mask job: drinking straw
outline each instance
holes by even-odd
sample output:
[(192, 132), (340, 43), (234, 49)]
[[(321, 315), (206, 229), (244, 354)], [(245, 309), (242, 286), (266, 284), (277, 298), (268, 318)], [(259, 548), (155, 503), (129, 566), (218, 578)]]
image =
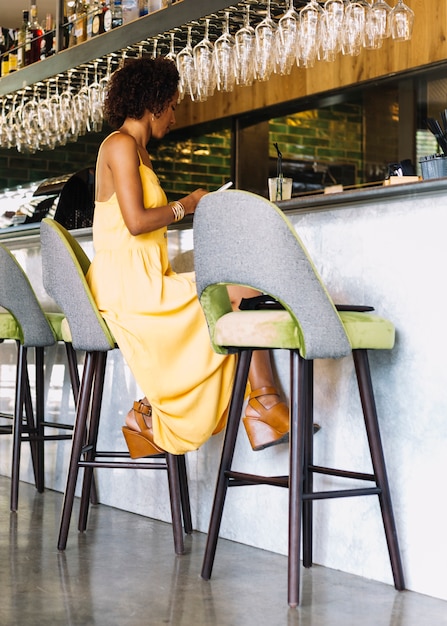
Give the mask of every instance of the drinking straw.
[(274, 146), (277, 152), (278, 157), (277, 160), (277, 171), (276, 194), (276, 200), (282, 200), (282, 185), (283, 181), (282, 160), (282, 154), (279, 148), (277, 143), (274, 143)]

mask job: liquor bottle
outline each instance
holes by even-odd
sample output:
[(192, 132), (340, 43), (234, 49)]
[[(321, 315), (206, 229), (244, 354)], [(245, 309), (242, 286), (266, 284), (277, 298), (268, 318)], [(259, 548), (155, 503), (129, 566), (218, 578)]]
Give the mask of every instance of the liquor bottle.
[(139, 3), (138, 5), (139, 0), (122, 0), (121, 3), (122, 6), (123, 24), (126, 24), (136, 19), (138, 19), (139, 15)]
[(81, 43), (87, 41), (87, 24), (88, 4), (82, 0), (77, 0), (76, 5), (76, 18), (75, 27), (76, 43)]
[(103, 21), (102, 8), (99, 0), (93, 0), (90, 5), (90, 9), (89, 13), (87, 30), (88, 28), (88, 37), (93, 37), (103, 32)]
[(31, 43), (31, 38), (29, 16), (29, 11), (23, 9), (22, 14), (22, 23), (17, 34), (17, 69), (21, 69), (30, 63)]
[[(3, 31), (3, 28), (0, 27), (0, 76), (6, 75), (7, 74), (3, 74), (3, 65), (5, 62), (5, 71), (6, 69), (6, 61), (5, 57), (7, 56), (7, 45), (6, 36)], [(9, 71), (9, 57), (8, 59), (8, 73)]]
[(142, 17), (148, 14), (148, 0), (139, 0), (139, 17)]
[(110, 4), (109, 0), (102, 2), (103, 24), (103, 28), (104, 32), (109, 32), (112, 28), (112, 12), (110, 8)]
[(147, 0), (148, 8), (148, 12), (149, 14), (159, 10), (163, 8), (163, 1), (161, 0)]
[(45, 56), (45, 45), (44, 32), (38, 21), (37, 10), (37, 6), (33, 3), (30, 10), (31, 18), (29, 29), (31, 42), (30, 57), (29, 62), (34, 63), (44, 58)]
[(112, 28), (116, 28), (123, 25), (123, 17), (122, 4), (121, 0), (112, 0), (111, 10), (112, 16)]
[(51, 13), (47, 13), (45, 23), (45, 32), (44, 36), (45, 44), (44, 57), (47, 58), (55, 54), (56, 50), (56, 34), (53, 17)]
[(66, 36), (67, 43), (67, 47), (71, 47), (77, 43), (76, 38), (76, 0), (65, 0), (65, 13), (67, 20), (67, 38)]
[(8, 30), (9, 36), (9, 44), (8, 67), (8, 73), (15, 72), (18, 68), (18, 31), (13, 29)]

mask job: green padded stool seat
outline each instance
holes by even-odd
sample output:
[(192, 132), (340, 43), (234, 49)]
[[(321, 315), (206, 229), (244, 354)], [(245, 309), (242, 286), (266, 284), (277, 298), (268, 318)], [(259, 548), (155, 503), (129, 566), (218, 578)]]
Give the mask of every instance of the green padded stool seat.
[[(301, 349), (303, 345), (302, 339), (295, 322), (286, 310), (257, 310), (255, 311), (245, 311), (231, 312), (224, 315), (216, 322), (213, 339), (216, 344), (222, 346), (229, 346), (234, 344), (241, 347), (254, 345), (258, 348), (273, 349)], [(395, 328), (391, 322), (375, 315), (363, 312), (339, 311), (339, 315), (348, 339), (351, 349), (393, 349), (395, 340)]]
[[(2, 421), (9, 421), (0, 427), (0, 434), (13, 434), (10, 510), (16, 512), (18, 505), (20, 460), (22, 441), (29, 441), (36, 488), (40, 492), (44, 492), (44, 441), (71, 439), (72, 424), (60, 422), (51, 422), (45, 419), (44, 386), (44, 349), (62, 340), (62, 324), (64, 317), (63, 313), (44, 312), (26, 275), (14, 256), (5, 246), (0, 245), (0, 305), (6, 311), (0, 312), (0, 342), (15, 341), (17, 348), (14, 411), (12, 415), (5, 413), (0, 414)], [(70, 343), (65, 343), (71, 382), (75, 399), (79, 385), (76, 356)], [(35, 401), (33, 404), (28, 373), (28, 348), (35, 348)]]
[[(231, 190), (207, 194), (201, 199), (194, 215), (194, 252), (197, 290), (208, 324), (211, 342), (217, 353), (237, 353), (238, 360), (202, 568), (202, 577), (208, 580), (211, 576), (225, 500), (228, 487), (264, 484), (289, 488), (288, 604), (293, 607), (299, 605), (301, 540), (304, 567), (312, 566), (312, 544), (313, 500), (378, 495), (395, 588), (404, 590), (404, 579), (368, 361), (367, 350), (390, 350), (394, 347), (395, 329), (392, 322), (366, 311), (367, 307), (338, 307), (334, 304), (308, 254), (293, 227), (278, 207), (263, 198), (247, 192)], [(245, 395), (252, 352), (258, 349), (285, 349), (290, 353), (290, 417), (289, 476), (264, 476), (233, 470), (233, 457)], [(313, 465), (313, 363), (315, 359), (336, 359), (353, 356), (373, 470), (371, 474)], [(283, 308), (233, 311), (226, 285), (241, 285), (253, 288), (275, 300)], [(315, 473), (361, 481), (361, 487), (321, 491), (314, 491), (313, 478)]]
[(186, 533), (192, 532), (192, 525), (185, 457), (168, 453), (152, 458), (131, 460), (127, 452), (98, 450), (97, 446), (107, 354), (112, 350), (118, 349), (114, 337), (98, 309), (86, 280), (86, 275), (90, 265), (90, 260), (76, 239), (55, 220), (45, 218), (41, 224), (41, 241), (43, 280), (45, 289), (66, 315), (62, 325), (62, 336), (72, 341), (73, 347), (86, 353), (79, 395), (73, 439), (58, 540), (58, 549), (63, 551), (66, 547), (79, 469), (84, 469), (78, 528), (82, 532), (86, 530), (94, 468), (150, 469), (167, 471), (169, 489), (175, 552), (181, 555), (184, 551), (183, 529)]

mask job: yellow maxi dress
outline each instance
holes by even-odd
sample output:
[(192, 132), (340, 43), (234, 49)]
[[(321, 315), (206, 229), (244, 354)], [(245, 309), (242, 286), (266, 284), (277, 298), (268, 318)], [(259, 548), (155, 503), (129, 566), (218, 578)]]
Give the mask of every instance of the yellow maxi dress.
[[(114, 335), (118, 345), (138, 384), (152, 405), (154, 440), (163, 450), (178, 454), (199, 448), (215, 431), (223, 426), (222, 419), (228, 406), (235, 367), (235, 357), (218, 355), (212, 349), (205, 318), (198, 300), (193, 273), (174, 274), (168, 259), (166, 227), (143, 235), (132, 236), (125, 225), (115, 193), (108, 201), (95, 203), (93, 234), (95, 253), (87, 278), (99, 308)], [(142, 163), (140, 158), (140, 173), (144, 194), (144, 204), (147, 210), (167, 204), (167, 200), (154, 171)]]

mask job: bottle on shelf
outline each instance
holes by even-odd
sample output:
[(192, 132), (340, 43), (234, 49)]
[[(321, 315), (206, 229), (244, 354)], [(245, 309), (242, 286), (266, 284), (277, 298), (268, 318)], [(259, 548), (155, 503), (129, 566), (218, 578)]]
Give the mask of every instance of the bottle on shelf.
[(30, 24), (29, 28), (30, 36), (30, 52), (29, 63), (34, 63), (44, 58), (45, 58), (45, 43), (44, 32), (38, 21), (37, 8), (36, 4), (32, 4), (30, 11)]
[(47, 58), (55, 54), (56, 50), (56, 33), (53, 15), (51, 13), (47, 13), (45, 22), (44, 37), (45, 44), (44, 57)]
[(107, 0), (102, 2), (103, 25), (103, 28), (104, 32), (109, 32), (112, 28), (112, 12), (110, 6), (110, 0)]
[(67, 30), (65, 40), (65, 47), (71, 47), (77, 43), (76, 38), (76, 0), (65, 0), (65, 11)]
[[(7, 75), (3, 73), (3, 69), (7, 70), (6, 69), (6, 59), (7, 53), (8, 47), (7, 49), (6, 30), (4, 33), (4, 29), (0, 27), (0, 76)], [(9, 74), (9, 57), (8, 59), (8, 72)], [(4, 65), (5, 62), (5, 67)]]
[(123, 24), (126, 24), (134, 20), (139, 18), (139, 0), (122, 0), (122, 6)]
[(76, 43), (81, 43), (87, 41), (87, 23), (88, 7), (88, 3), (83, 0), (77, 0), (76, 5), (76, 14), (75, 29)]
[(112, 0), (111, 8), (112, 18), (112, 28), (116, 28), (123, 25), (123, 19), (122, 0)]
[(148, 10), (149, 14), (156, 11), (160, 10), (160, 9), (164, 8), (165, 4), (164, 4), (163, 0), (147, 0)]
[(139, 17), (142, 17), (148, 14), (148, 0), (139, 0)]
[[(17, 69), (21, 69), (30, 64), (31, 52), (31, 36), (29, 16), (29, 10), (22, 10), (22, 23), (17, 34)], [(12, 69), (10, 65), (10, 72)]]
[(101, 5), (100, 0), (93, 0), (90, 4), (90, 10), (89, 12), (87, 29), (88, 33), (88, 38), (93, 37), (103, 32), (103, 18), (102, 9)]
[(18, 31), (13, 29), (8, 30), (9, 36), (9, 45), (8, 52), (9, 50), (8, 59), (8, 69), (7, 73), (12, 73), (18, 69)]

